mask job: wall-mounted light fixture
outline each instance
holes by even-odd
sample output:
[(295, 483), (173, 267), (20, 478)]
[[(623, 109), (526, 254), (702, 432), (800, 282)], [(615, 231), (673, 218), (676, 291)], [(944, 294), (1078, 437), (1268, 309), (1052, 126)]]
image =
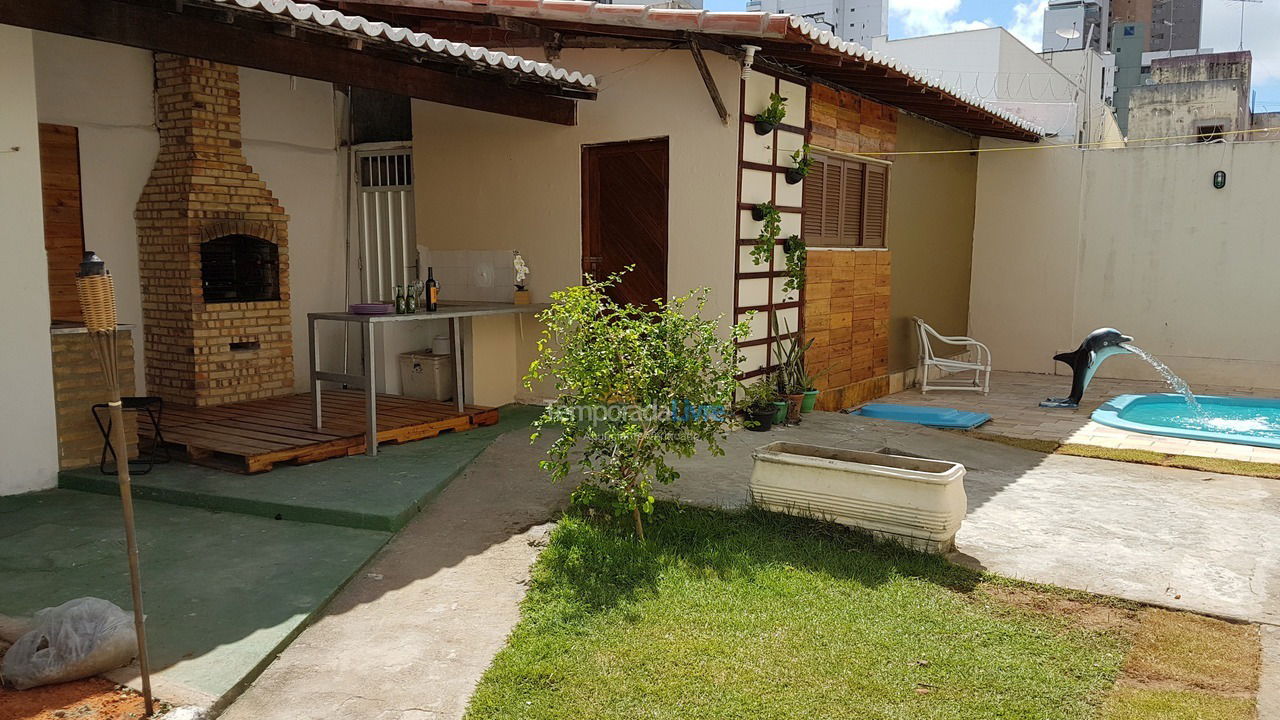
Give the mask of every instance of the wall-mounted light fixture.
[(1227, 180), (1227, 175), (1225, 171), (1219, 170), (1214, 173), (1212, 181), (1214, 189), (1222, 189), (1225, 187)]
[(761, 49), (759, 46), (749, 45), (743, 45), (742, 48), (745, 54), (742, 61), (742, 70), (741, 77), (743, 81), (747, 80), (750, 75), (754, 59), (755, 53)]

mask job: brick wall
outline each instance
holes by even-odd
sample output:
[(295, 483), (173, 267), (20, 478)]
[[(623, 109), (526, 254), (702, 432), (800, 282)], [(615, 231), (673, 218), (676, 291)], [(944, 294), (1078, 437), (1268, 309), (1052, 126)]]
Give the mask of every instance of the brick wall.
[[(108, 400), (100, 367), (89, 336), (86, 332), (51, 334), (56, 414), (60, 469), (67, 469), (98, 465), (104, 440), (91, 414), (92, 405)], [(122, 329), (118, 335), (119, 375), (123, 397), (135, 393), (132, 332)], [(136, 414), (128, 411), (125, 415), (126, 438), (132, 454), (137, 450)]]
[[(136, 208), (148, 392), (179, 404), (202, 406), (287, 394), (293, 389), (293, 363), (289, 296), (287, 214), (243, 156), (241, 147), (239, 85), (237, 67), (157, 52), (155, 59), (157, 124), (162, 142), (154, 169)], [(280, 293), (279, 301), (205, 304), (201, 287), (200, 242), (226, 234), (250, 234), (278, 245)], [(232, 343), (254, 343), (246, 349), (233, 351)]]
[[(816, 385), (821, 392), (817, 407), (824, 410), (837, 410), (871, 400), (889, 393), (888, 352), (889, 310), (892, 266), (890, 250), (825, 250), (810, 247), (804, 307), (805, 333), (815, 341), (806, 358), (810, 372), (827, 370)], [(816, 82), (811, 88), (809, 114), (810, 144), (816, 148), (851, 154), (894, 150), (897, 142), (898, 110)]]

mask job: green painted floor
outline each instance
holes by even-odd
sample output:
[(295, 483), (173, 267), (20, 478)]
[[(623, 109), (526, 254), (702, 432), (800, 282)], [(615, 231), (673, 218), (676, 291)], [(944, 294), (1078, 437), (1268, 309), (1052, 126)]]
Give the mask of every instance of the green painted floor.
[[(510, 430), (528, 425), (542, 411), (539, 407), (515, 405), (501, 408), (499, 424), (400, 445), (382, 445), (376, 459), (362, 455), (297, 466), (280, 465), (266, 474), (240, 475), (178, 462), (156, 465), (150, 473), (133, 478), (135, 497), (168, 503), (282, 519), (385, 531), (397, 531), (497, 437)], [(58, 487), (116, 495), (116, 480), (94, 467), (61, 472)]]
[[(135, 505), (152, 664), (167, 680), (219, 698), (262, 667), (390, 537), (390, 533), (310, 523), (282, 521), (139, 500)], [(0, 614), (23, 615), (82, 596), (102, 597), (126, 609), (131, 608), (119, 499), (104, 495), (64, 490), (54, 490), (0, 499)]]
[[(540, 409), (526, 406), (503, 407), (498, 425), (382, 449), (376, 459), (362, 456), (278, 469), (262, 475), (244, 476), (177, 463), (160, 466), (134, 483), (145, 599), (153, 667), (163, 680), (216, 699), (236, 691), (258, 674), (375, 552), (494, 440), (509, 431), (527, 427)], [(94, 469), (62, 473), (60, 489), (0, 498), (0, 615), (24, 615), (85, 595), (107, 598), (127, 610), (131, 607), (117, 484)]]

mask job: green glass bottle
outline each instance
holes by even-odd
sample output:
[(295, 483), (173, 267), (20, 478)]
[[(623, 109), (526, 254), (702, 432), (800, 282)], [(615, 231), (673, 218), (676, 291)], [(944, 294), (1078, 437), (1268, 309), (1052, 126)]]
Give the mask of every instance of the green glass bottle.
[(413, 282), (408, 286), (405, 303), (405, 310), (406, 314), (413, 314), (417, 312), (418, 306), (418, 297), (417, 283)]
[(395, 285), (395, 310), (396, 314), (406, 314), (406, 301), (404, 287), (400, 285)]

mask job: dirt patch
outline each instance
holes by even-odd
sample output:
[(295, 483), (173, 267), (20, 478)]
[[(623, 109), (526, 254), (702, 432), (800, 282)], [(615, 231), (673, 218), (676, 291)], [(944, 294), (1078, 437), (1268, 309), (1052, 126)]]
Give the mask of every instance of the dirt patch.
[(1206, 690), (1229, 695), (1254, 696), (1259, 686), (1261, 655), (1258, 626), (1234, 623), (1196, 615), (1153, 608), (1143, 611), (1134, 646), (1125, 664), (1124, 674), (1131, 681), (1143, 684)]
[(1132, 635), (1139, 625), (1139, 613), (1134, 610), (1105, 603), (1074, 598), (1064, 594), (1040, 591), (1034, 589), (986, 583), (979, 586), (979, 593), (994, 601), (1021, 610), (1063, 618), (1072, 626), (1090, 630), (1117, 631)]
[(1234, 623), (1189, 613), (1108, 601), (1108, 599), (989, 581), (978, 586), (977, 593), (982, 599), (1007, 607), (1016, 612), (1032, 612), (1061, 618), (1068, 627), (1119, 633), (1129, 638), (1131, 645), (1116, 683), (1104, 698), (1100, 717), (1104, 720), (1253, 720), (1260, 678), (1261, 654), (1259, 631), (1257, 625)]
[(20, 691), (0, 688), (0, 720), (135, 720), (144, 716), (145, 708), (142, 695), (99, 678), (82, 680)]
[[(142, 694), (100, 678), (99, 677), (18, 691), (11, 688), (0, 687), (0, 720), (134, 720), (144, 717), (145, 706)], [(5, 652), (0, 647), (0, 661)]]

